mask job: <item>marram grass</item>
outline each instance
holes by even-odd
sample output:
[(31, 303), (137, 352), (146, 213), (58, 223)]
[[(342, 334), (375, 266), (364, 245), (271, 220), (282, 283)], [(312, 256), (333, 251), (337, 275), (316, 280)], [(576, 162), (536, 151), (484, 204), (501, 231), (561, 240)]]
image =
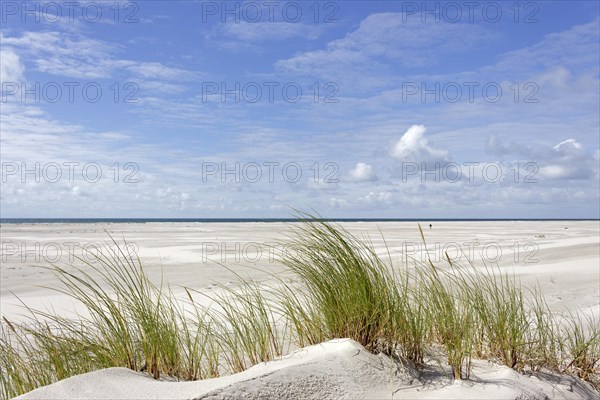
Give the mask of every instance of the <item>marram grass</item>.
[(149, 373), (156, 379), (166, 377), (184, 380), (198, 380), (241, 371), (255, 364), (273, 359), (285, 353), (286, 346), (304, 346), (339, 337), (351, 337), (373, 352), (382, 352), (421, 367), (430, 349), (443, 347), (452, 376), (456, 379), (469, 378), (471, 358), (490, 358), (517, 370), (544, 368), (577, 375), (598, 387), (600, 368), (600, 323), (594, 317), (580, 312), (559, 316), (551, 314), (540, 291), (525, 292), (515, 278), (493, 268), (455, 265), (448, 256), (443, 264), (415, 261), (411, 267), (398, 268), (387, 258), (380, 257), (369, 240), (356, 238), (338, 226), (304, 215), (308, 219), (293, 230), (283, 261), (293, 275), (291, 280), (271, 273), (275, 285), (268, 287), (240, 278), (236, 288), (222, 286), (206, 295), (209, 305), (201, 305), (193, 297), (194, 290), (186, 288), (182, 299), (169, 287), (152, 283), (138, 258), (113, 241), (112, 252), (96, 255), (92, 263), (81, 258), (75, 266), (50, 266), (59, 284), (51, 287), (79, 302), (87, 312), (74, 318), (66, 318), (53, 312), (33, 309), (23, 304), (28, 317), (19, 324), (3, 318), (0, 334), (0, 396), (9, 398), (74, 375), (110, 367), (124, 367)]

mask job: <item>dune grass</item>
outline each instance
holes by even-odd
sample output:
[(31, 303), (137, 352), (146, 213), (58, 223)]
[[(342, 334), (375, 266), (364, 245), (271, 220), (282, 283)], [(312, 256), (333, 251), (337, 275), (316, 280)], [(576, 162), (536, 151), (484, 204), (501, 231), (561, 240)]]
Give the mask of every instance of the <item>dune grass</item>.
[[(86, 312), (85, 316), (80, 315), (75, 319), (68, 319), (49, 311), (37, 310), (24, 305), (29, 320), (17, 327), (7, 320), (0, 344), (0, 355), (4, 365), (11, 367), (17, 359), (20, 367), (3, 369), (1, 379), (3, 394), (12, 395), (74, 375), (101, 368), (118, 366), (147, 372), (157, 379), (163, 374), (172, 376), (199, 377), (198, 367), (194, 360), (207, 336), (201, 321), (187, 318), (170, 290), (153, 284), (145, 273), (139, 259), (125, 250), (128, 246), (118, 246), (110, 253), (96, 256), (92, 263), (80, 258), (81, 267), (51, 266), (59, 285), (48, 288), (64, 294), (82, 304)], [(31, 377), (35, 382), (24, 382), (23, 376)]]
[(446, 254), (446, 261), (437, 265), (430, 260), (414, 262), (410, 268), (394, 266), (390, 257), (381, 258), (370, 241), (353, 236), (338, 226), (306, 216), (307, 220), (292, 230), (290, 243), (282, 261), (292, 273), (291, 281), (273, 273), (275, 285), (269, 287), (238, 277), (238, 286), (220, 286), (208, 295), (186, 288), (181, 298), (169, 287), (152, 283), (138, 258), (113, 240), (112, 252), (97, 254), (92, 262), (80, 258), (77, 266), (50, 266), (59, 284), (49, 288), (67, 295), (81, 304), (87, 313), (69, 319), (50, 311), (32, 309), (23, 303), (28, 319), (18, 325), (4, 318), (0, 335), (0, 396), (9, 398), (70, 376), (108, 367), (124, 367), (149, 373), (156, 379), (167, 377), (185, 380), (204, 379), (242, 371), (255, 364), (273, 359), (284, 354), (287, 345), (305, 346), (340, 337), (352, 338), (369, 350), (401, 358), (418, 368), (423, 365), (425, 356), (435, 345), (445, 349), (447, 364), (454, 379), (469, 379), (471, 358), (491, 358), (516, 370), (545, 368), (571, 374), (597, 384), (600, 365), (600, 325), (596, 319), (580, 313), (559, 317), (550, 312), (540, 291), (525, 292), (514, 278), (494, 268), (456, 265)]
[[(448, 365), (451, 367), (453, 378), (460, 379), (469, 377), (475, 327), (474, 311), (465, 297), (463, 285), (461, 281), (462, 275), (455, 276), (438, 271), (436, 267), (429, 260), (429, 267), (419, 271), (419, 278), (418, 285), (422, 286), (422, 300), (429, 324), (430, 334), (433, 340), (444, 345), (447, 356)], [(465, 366), (465, 370), (463, 374), (463, 366)]]
[[(567, 354), (562, 358), (570, 361), (567, 365), (563, 367), (563, 371), (574, 371), (576, 375), (585, 380), (590, 380), (595, 384), (599, 383), (597, 373), (600, 366), (600, 325), (594, 317), (578, 313), (569, 313), (565, 323), (562, 327), (562, 333), (561, 337), (563, 345), (563, 351)], [(587, 323), (588, 329), (584, 329), (584, 319)]]
[[(315, 329), (323, 334), (321, 338), (348, 337), (354, 339), (370, 350), (381, 350), (382, 339), (393, 336), (394, 320), (394, 313), (400, 311), (398, 287), (394, 283), (393, 277), (386, 266), (371, 248), (352, 238), (347, 240), (340, 231), (327, 224), (309, 222), (297, 231), (297, 239), (284, 262), (303, 284), (299, 292), (304, 301), (300, 303), (298, 294), (286, 297), (286, 303), (292, 306), (288, 309), (293, 321), (306, 321), (312, 319), (309, 323), (295, 323), (296, 330)], [(301, 336), (307, 337), (309, 332), (302, 332)]]
[(220, 308), (212, 311), (212, 319), (215, 327), (213, 331), (219, 343), (222, 353), (231, 372), (240, 372), (253, 365), (271, 360), (283, 354), (285, 338), (278, 328), (279, 319), (275, 314), (273, 305), (262, 293), (257, 283), (245, 281), (238, 287), (234, 288), (219, 286), (219, 293), (210, 297)]

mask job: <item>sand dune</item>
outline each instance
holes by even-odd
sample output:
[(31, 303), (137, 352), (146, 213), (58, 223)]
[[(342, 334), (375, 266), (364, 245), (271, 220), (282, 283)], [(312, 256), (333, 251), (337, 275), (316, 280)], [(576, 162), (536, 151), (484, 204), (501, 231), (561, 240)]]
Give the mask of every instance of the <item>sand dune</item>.
[(422, 399), (457, 398), (466, 399), (591, 399), (598, 395), (589, 385), (569, 376), (546, 373), (540, 373), (535, 376), (522, 375), (509, 368), (484, 361), (475, 361), (471, 381), (454, 381), (448, 379), (449, 374), (438, 368), (427, 368), (422, 372), (394, 363), (389, 357), (371, 354), (356, 342), (348, 339), (339, 339), (298, 350), (281, 359), (257, 365), (239, 374), (194, 382), (170, 382), (153, 380), (150, 376), (123, 368), (112, 368), (73, 377), (22, 395), (17, 399), (112, 399), (209, 399), (213, 400), (238, 399), (312, 399), (316, 400), (363, 399), (397, 399), (401, 398)]

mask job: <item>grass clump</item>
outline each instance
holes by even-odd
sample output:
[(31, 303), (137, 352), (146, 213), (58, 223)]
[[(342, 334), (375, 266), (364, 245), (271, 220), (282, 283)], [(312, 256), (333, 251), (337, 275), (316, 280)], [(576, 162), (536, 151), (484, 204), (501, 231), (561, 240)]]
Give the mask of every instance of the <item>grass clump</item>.
[(216, 329), (212, 332), (215, 333), (224, 357), (225, 357), (232, 373), (240, 372), (253, 365), (271, 360), (283, 354), (284, 338), (278, 329), (278, 319), (269, 300), (264, 295), (256, 283), (246, 281), (238, 288), (231, 288), (220, 285), (220, 292), (210, 298), (220, 307), (212, 312), (212, 319)]
[(498, 359), (505, 365), (512, 368), (522, 365), (527, 333), (530, 327), (529, 317), (525, 305), (523, 292), (517, 282), (511, 277), (504, 273), (486, 268), (471, 274), (461, 271), (460, 281), (463, 286), (461, 291), (465, 293), (467, 306), (473, 311), (475, 318), (473, 322), (480, 330), (479, 343), (480, 355), (486, 356)]
[[(423, 286), (423, 304), (430, 322), (433, 339), (444, 345), (447, 356), (448, 364), (451, 368), (454, 379), (468, 378), (470, 373), (470, 363), (473, 346), (474, 322), (474, 313), (466, 300), (462, 297), (464, 293), (461, 286), (461, 282), (451, 275), (446, 276), (450, 279), (443, 279), (433, 264), (429, 262), (431, 268), (419, 272), (420, 279), (419, 284)], [(465, 364), (463, 375), (463, 364)]]
[[(446, 253), (444, 265), (435, 265), (429, 258), (425, 261), (414, 260), (413, 268), (399, 269), (379, 256), (370, 241), (358, 239), (342, 229), (326, 222), (311, 219), (295, 231), (293, 251), (287, 253), (283, 260), (299, 279), (300, 286), (283, 290), (284, 312), (291, 321), (299, 341), (303, 346), (338, 337), (349, 337), (356, 340), (368, 349), (398, 355), (420, 367), (427, 349), (437, 344), (443, 345), (452, 374), (455, 379), (469, 378), (472, 356), (492, 359), (516, 370), (530, 369), (534, 371), (544, 368), (564, 372), (576, 372), (579, 377), (591, 381), (598, 375), (600, 327), (597, 321), (587, 321), (590, 328), (586, 329), (583, 321), (572, 318), (559, 330), (555, 315), (550, 312), (540, 291), (531, 291), (528, 305), (526, 293), (515, 278), (497, 268), (456, 265)], [(423, 243), (425, 238), (419, 226)]]
[(315, 308), (301, 313), (305, 321), (307, 313), (315, 319), (311, 325), (320, 326), (326, 337), (348, 337), (357, 341), (367, 348), (374, 349), (378, 347), (378, 340), (390, 332), (393, 304), (391, 278), (381, 261), (370, 249), (342, 236), (342, 234), (327, 224), (310, 223), (298, 233), (298, 239), (284, 262), (300, 279), (305, 288), (303, 294)]
[(89, 261), (82, 258), (78, 260), (84, 266), (67, 268), (55, 265), (50, 268), (59, 282), (58, 286), (48, 288), (65, 294), (83, 305), (86, 314), (72, 319), (62, 317), (53, 312), (33, 309), (24, 305), (28, 316), (26, 321), (18, 326), (5, 319), (6, 327), (0, 340), (0, 356), (3, 361), (1, 384), (3, 396), (10, 397), (70, 376), (108, 367), (125, 367), (138, 371), (146, 371), (157, 379), (164, 375), (195, 377), (200, 376), (192, 355), (197, 354), (204, 335), (202, 324), (195, 321), (194, 340), (182, 333), (189, 333), (192, 328), (192, 321), (183, 314), (170, 291), (153, 284), (145, 273), (139, 259), (127, 251), (128, 246), (121, 246), (117, 246)]
[[(600, 383), (600, 378), (596, 376), (600, 365), (600, 324), (591, 316), (580, 313), (570, 313), (562, 327), (562, 336), (565, 355), (565, 360), (570, 360), (563, 371), (573, 370), (577, 376), (585, 380), (590, 380), (597, 385)], [(587, 325), (588, 329), (583, 328)]]
[(124, 367), (148, 373), (157, 379), (167, 376), (174, 379), (193, 380), (217, 377), (224, 373), (240, 372), (257, 363), (270, 360), (282, 354), (284, 338), (277, 326), (279, 322), (273, 312), (273, 306), (254, 283), (242, 280), (237, 288), (220, 287), (216, 295), (206, 298), (212, 302), (212, 306), (203, 306), (194, 299), (193, 290), (186, 288), (184, 298), (180, 298), (168, 287), (152, 284), (138, 257), (127, 251), (128, 247), (113, 241), (110, 251), (94, 253), (91, 261), (80, 258), (81, 267), (48, 266), (60, 285), (47, 288), (69, 296), (83, 306), (84, 313), (73, 318), (65, 318), (53, 312), (34, 309), (23, 304), (28, 318), (19, 326), (4, 318), (0, 338), (0, 394), (2, 398), (9, 398), (71, 376), (109, 367)]
[(282, 302), (286, 316), (290, 319), (301, 344), (313, 344), (332, 338), (347, 337), (355, 340), (371, 351), (379, 351), (389, 354), (399, 351), (407, 358), (417, 363), (422, 362), (425, 337), (427, 329), (421, 313), (420, 298), (409, 290), (407, 275), (401, 278), (378, 256), (370, 242), (359, 240), (343, 230), (328, 223), (311, 219), (294, 231), (293, 245), (283, 259), (284, 264), (293, 272), (299, 285), (292, 289), (288, 286), (283, 291)]

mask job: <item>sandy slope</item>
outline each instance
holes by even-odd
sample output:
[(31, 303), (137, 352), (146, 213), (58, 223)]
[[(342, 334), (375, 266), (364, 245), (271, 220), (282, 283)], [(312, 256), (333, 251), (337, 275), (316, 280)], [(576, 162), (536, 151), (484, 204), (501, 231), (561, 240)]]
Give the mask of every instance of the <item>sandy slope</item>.
[(312, 399), (316, 400), (337, 399), (383, 399), (418, 398), (437, 399), (441, 398), (482, 399), (591, 399), (598, 395), (589, 386), (572, 377), (543, 374), (536, 376), (521, 375), (508, 368), (483, 361), (475, 361), (471, 380), (454, 382), (448, 379), (449, 374), (435, 367), (419, 372), (393, 363), (387, 356), (370, 354), (357, 342), (347, 339), (340, 339), (301, 349), (279, 360), (257, 365), (239, 374), (201, 381), (189, 382), (170, 382), (153, 380), (150, 376), (122, 368), (112, 368), (73, 377), (22, 395), (18, 399), (204, 399)]

